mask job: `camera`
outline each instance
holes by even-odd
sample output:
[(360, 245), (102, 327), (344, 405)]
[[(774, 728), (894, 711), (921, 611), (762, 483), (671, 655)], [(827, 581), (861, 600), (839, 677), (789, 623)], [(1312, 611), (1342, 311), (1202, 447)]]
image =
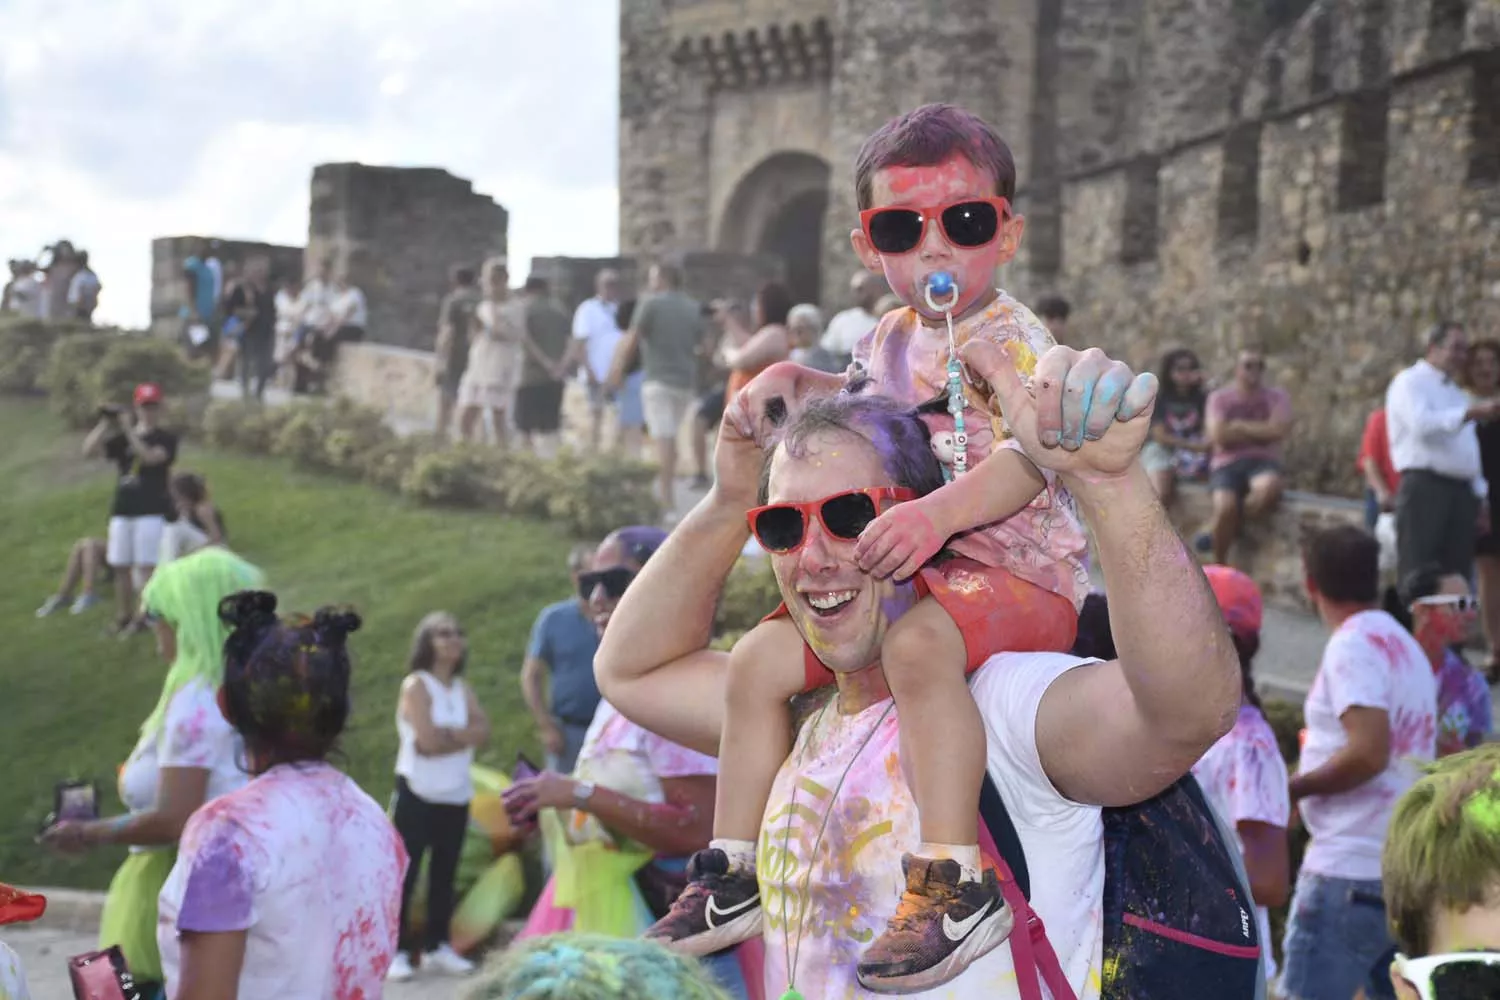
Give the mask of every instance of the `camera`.
[(105, 419), (116, 420), (123, 416), (124, 408), (117, 404), (103, 404), (98, 409), (98, 416), (101, 420)]

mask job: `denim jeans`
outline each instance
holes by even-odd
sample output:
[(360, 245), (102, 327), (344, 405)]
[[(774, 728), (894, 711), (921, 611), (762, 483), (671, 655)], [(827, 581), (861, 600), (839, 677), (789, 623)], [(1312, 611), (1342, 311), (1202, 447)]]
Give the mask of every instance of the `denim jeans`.
[(1284, 1000), (1348, 1000), (1364, 985), (1373, 965), (1391, 947), (1380, 881), (1347, 880), (1303, 872), (1298, 877), (1284, 941), (1284, 959), (1279, 991)]

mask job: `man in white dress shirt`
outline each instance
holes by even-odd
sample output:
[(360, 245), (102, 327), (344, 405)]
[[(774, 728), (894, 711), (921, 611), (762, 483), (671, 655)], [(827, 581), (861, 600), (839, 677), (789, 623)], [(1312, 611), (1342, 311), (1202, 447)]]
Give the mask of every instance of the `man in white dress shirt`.
[(1472, 402), (1456, 381), (1467, 357), (1468, 337), (1462, 324), (1443, 320), (1426, 334), (1424, 358), (1396, 375), (1387, 390), (1386, 407), (1391, 455), (1402, 480), (1396, 498), (1399, 577), (1427, 564), (1437, 564), (1443, 573), (1470, 576), (1478, 528), (1488, 519), (1488, 486), (1482, 472), (1475, 422), (1500, 418), (1500, 401)]
[(875, 311), (876, 304), (887, 290), (883, 278), (871, 272), (862, 270), (851, 278), (850, 291), (855, 305), (836, 314), (830, 321), (818, 346), (836, 358), (841, 372), (851, 362), (854, 346), (865, 336), (875, 329), (881, 316)]

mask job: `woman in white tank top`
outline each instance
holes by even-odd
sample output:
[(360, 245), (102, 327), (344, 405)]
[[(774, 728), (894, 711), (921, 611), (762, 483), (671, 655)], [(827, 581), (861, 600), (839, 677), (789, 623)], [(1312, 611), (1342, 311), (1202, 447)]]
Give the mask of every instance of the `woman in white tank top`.
[(402, 888), (400, 947), (387, 978), (402, 982), (415, 974), (412, 959), (418, 942), (413, 942), (408, 914), (423, 855), (431, 850), (425, 924), (422, 935), (422, 965), (453, 976), (472, 973), (474, 965), (453, 951), (447, 940), (454, 903), (454, 878), (466, 831), (472, 793), (471, 769), (475, 750), (489, 739), (489, 723), (471, 687), (462, 677), (468, 655), (464, 636), (454, 617), (444, 612), (432, 612), (418, 624), (409, 660), (409, 673), (402, 685), (396, 717), (399, 747), (396, 763), (396, 794), (394, 822), (411, 858)]

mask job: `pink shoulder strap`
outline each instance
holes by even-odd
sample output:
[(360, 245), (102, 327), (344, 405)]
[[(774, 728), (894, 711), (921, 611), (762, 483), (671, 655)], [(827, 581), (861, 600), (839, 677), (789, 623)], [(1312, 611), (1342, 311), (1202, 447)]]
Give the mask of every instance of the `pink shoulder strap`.
[(983, 852), (995, 865), (1003, 897), (1014, 913), (1015, 923), (1009, 941), (1021, 1000), (1043, 1000), (1038, 977), (1046, 984), (1053, 1000), (1078, 1000), (1062, 969), (1059, 959), (1048, 937), (1042, 920), (1032, 909), (982, 821), (980, 827), (980, 845)]

